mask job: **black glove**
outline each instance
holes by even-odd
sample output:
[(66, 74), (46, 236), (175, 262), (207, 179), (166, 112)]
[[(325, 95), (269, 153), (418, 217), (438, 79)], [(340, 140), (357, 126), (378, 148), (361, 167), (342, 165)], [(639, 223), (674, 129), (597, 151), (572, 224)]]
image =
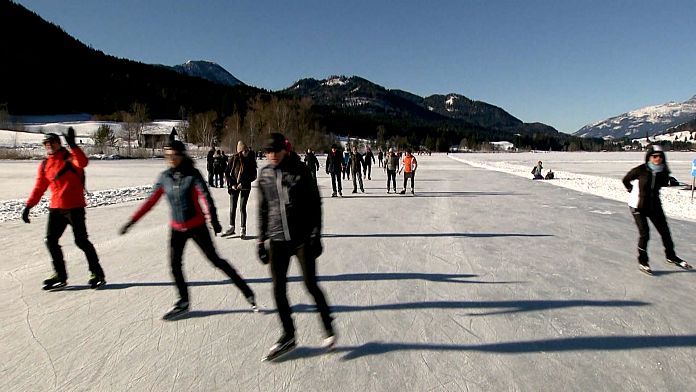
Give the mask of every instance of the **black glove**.
[(258, 242), (257, 245), (257, 251), (260, 262), (265, 265), (269, 263), (269, 255), (265, 245), (264, 242)]
[(222, 232), (222, 227), (218, 220), (216, 219), (212, 221), (212, 225), (215, 236), (216, 235)]
[(31, 207), (25, 206), (22, 212), (22, 220), (26, 223), (30, 223), (29, 215)]
[(630, 187), (625, 189), (627, 189), (627, 192), (631, 193), (632, 192), (633, 186)]
[(75, 141), (75, 130), (71, 127), (69, 127), (66, 134), (65, 132), (63, 135), (67, 143), (70, 148), (74, 148), (78, 146), (77, 145)]
[(134, 222), (133, 221), (129, 221), (119, 230), (119, 234), (122, 235), (126, 234), (129, 230), (134, 224)]
[(311, 252), (315, 259), (316, 258), (317, 258), (322, 254), (323, 250), (323, 245), (322, 245), (320, 236), (315, 235), (311, 235), (309, 239), (308, 244), (309, 251)]

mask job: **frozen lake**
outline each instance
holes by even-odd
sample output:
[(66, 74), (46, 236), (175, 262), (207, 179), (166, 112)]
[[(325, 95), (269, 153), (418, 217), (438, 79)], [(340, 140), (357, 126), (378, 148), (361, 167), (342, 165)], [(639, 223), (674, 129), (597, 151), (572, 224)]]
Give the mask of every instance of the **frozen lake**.
[[(344, 198), (330, 198), (330, 179), (321, 171), (319, 181), (323, 197), (324, 251), (317, 264), (322, 286), (334, 310), (339, 338), (336, 352), (326, 354), (319, 347), (323, 330), (294, 263), (290, 270), (289, 299), (294, 306), (299, 346), (284, 362), (270, 364), (258, 362), (282, 332), (273, 305), (269, 271), (256, 260), (254, 240), (214, 239), (219, 250), (249, 282), (263, 308), (261, 314), (253, 314), (238, 290), (207, 262), (190, 242), (183, 260), (193, 307), (188, 319), (165, 323), (160, 317), (176, 299), (168, 268), (168, 209), (164, 200), (124, 237), (116, 233), (141, 202), (129, 202), (88, 209), (87, 225), (107, 275), (108, 285), (96, 292), (86, 288), (88, 273), (83, 254), (75, 246), (69, 229), (61, 240), (68, 264), (70, 290), (43, 293), (39, 283), (51, 273), (49, 256), (43, 242), (46, 217), (38, 213), (29, 225), (17, 220), (0, 223), (0, 293), (7, 303), (0, 309), (0, 385), (6, 390), (176, 390), (297, 391), (330, 390), (360, 391), (559, 390), (690, 390), (696, 381), (696, 303), (696, 275), (664, 264), (660, 239), (653, 229), (649, 249), (655, 277), (638, 272), (635, 246), (638, 234), (625, 202), (526, 178), (515, 170), (530, 170), (536, 159), (563, 175), (558, 184), (583, 183), (574, 179), (584, 175), (608, 179), (606, 184), (615, 184), (628, 169), (643, 161), (643, 154), (550, 154), (458, 154), (457, 160), (444, 155), (420, 156), (415, 196), (386, 195), (382, 170), (374, 166), (372, 181), (365, 181), (366, 194), (350, 195), (352, 184), (344, 183)], [(88, 169), (89, 190), (150, 184), (164, 167), (163, 161), (93, 162)], [(25, 198), (32, 187), (38, 162), (1, 162), (4, 186), (2, 200)], [(669, 219), (679, 256), (694, 262), (696, 221), (685, 219)], [(668, 154), (676, 178), (688, 182), (690, 154)], [(224, 189), (212, 189), (224, 227), (227, 223), (228, 198)], [(249, 204), (249, 235), (256, 235), (256, 189)]]

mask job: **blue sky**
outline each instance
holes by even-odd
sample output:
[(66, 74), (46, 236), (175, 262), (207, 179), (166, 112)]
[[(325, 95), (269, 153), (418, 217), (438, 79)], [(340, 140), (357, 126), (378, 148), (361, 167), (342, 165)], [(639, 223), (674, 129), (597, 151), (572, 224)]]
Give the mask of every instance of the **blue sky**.
[(572, 2), (531, 0), (371, 1), (294, 0), (290, 1), (158, 0), (21, 0), (17, 1), (81, 41), (108, 54), (147, 63), (174, 65), (190, 60), (215, 61), (245, 83), (270, 90), (284, 89), (303, 77), (322, 79), (332, 75), (357, 75), (388, 88), (397, 88), (421, 95), (457, 93), (498, 106), (526, 122), (543, 122), (569, 134), (590, 123), (642, 107), (672, 101), (682, 102), (696, 95), (696, 5), (691, 1), (612, 1), (576, 0)]

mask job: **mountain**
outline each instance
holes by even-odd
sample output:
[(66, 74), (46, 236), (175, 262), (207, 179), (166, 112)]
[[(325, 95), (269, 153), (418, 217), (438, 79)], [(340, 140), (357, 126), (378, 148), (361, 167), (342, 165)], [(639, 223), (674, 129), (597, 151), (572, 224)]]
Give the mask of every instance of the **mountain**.
[(324, 80), (304, 79), (279, 92), (296, 97), (310, 97), (317, 105), (333, 106), (365, 114), (373, 114), (384, 113), (400, 117), (413, 118), (429, 121), (447, 121), (491, 129), (525, 133), (536, 132), (555, 134), (557, 130), (543, 124), (526, 124), (498, 107), (479, 101), (475, 101), (458, 94), (434, 95), (423, 97), (398, 89), (390, 90), (360, 77), (332, 76)]
[(645, 107), (585, 126), (572, 135), (582, 137), (605, 137), (621, 138), (625, 137), (636, 138), (661, 134), (668, 129), (690, 121), (696, 119), (696, 95), (690, 99), (681, 103), (670, 102), (665, 104)]
[(84, 44), (69, 35), (59, 27), (44, 20), (35, 13), (18, 4), (5, 0), (0, 0), (0, 36), (12, 37), (3, 41), (3, 51), (8, 57), (0, 62), (0, 103), (13, 115), (88, 113), (93, 114), (109, 114), (122, 110), (128, 110), (134, 102), (146, 103), (152, 118), (179, 118), (182, 112), (200, 112), (216, 109), (222, 117), (234, 107), (244, 106), (249, 98), (257, 94), (260, 90), (242, 85), (231, 87), (190, 76), (162, 67), (109, 56)]
[(213, 62), (205, 61), (193, 61), (189, 60), (185, 64), (177, 65), (170, 67), (179, 72), (191, 76), (197, 77), (223, 85), (232, 86), (244, 85), (244, 83), (239, 80), (221, 66)]

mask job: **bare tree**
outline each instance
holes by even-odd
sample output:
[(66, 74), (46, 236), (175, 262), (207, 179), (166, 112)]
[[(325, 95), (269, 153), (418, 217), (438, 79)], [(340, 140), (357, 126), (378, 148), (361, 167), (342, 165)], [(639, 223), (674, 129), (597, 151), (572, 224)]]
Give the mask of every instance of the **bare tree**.
[(135, 133), (135, 137), (139, 144), (142, 142), (142, 132), (146, 123), (149, 121), (149, 115), (147, 105), (135, 102), (131, 105), (131, 109), (130, 113)]

